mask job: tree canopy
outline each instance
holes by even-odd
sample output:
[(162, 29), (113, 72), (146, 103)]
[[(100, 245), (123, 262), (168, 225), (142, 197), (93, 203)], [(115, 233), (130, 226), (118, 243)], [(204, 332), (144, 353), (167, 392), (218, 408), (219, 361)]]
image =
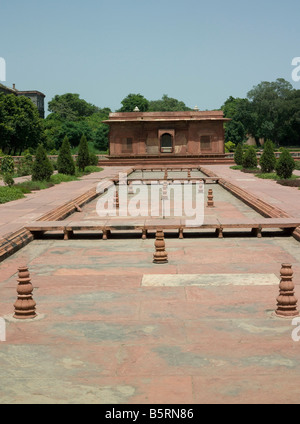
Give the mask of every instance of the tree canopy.
[(183, 101), (180, 101), (174, 98), (168, 97), (168, 95), (164, 93), (161, 100), (154, 100), (149, 102), (149, 111), (187, 111), (192, 110), (191, 108), (187, 107)]
[(226, 125), (226, 141), (230, 140), (236, 143), (240, 142), (242, 137), (245, 141), (250, 135), (257, 139), (262, 138), (269, 139), (278, 145), (300, 145), (300, 90), (294, 89), (290, 83), (281, 78), (273, 82), (268, 82), (264, 81), (251, 89), (247, 95), (247, 99), (242, 99), (229, 97), (222, 107), (225, 117), (232, 118), (232, 121)]
[(140, 110), (138, 111), (144, 112), (148, 111), (149, 107), (149, 102), (145, 97), (140, 94), (135, 94), (131, 93), (121, 101), (122, 106), (119, 110), (119, 112), (133, 112), (136, 107)]
[(36, 148), (39, 143), (44, 141), (44, 134), (43, 121), (39, 115), (38, 110), (31, 100), (24, 96), (16, 96), (12, 94), (6, 95), (0, 92), (0, 147), (5, 153), (12, 154), (20, 153), (29, 148)]

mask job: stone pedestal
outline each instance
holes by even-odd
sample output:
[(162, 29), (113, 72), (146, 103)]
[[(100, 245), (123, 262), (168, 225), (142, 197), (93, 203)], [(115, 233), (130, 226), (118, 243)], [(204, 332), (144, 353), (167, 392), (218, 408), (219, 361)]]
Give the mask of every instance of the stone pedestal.
[(166, 251), (165, 250), (165, 246), (164, 233), (162, 229), (157, 229), (156, 234), (155, 247), (156, 251), (153, 257), (153, 263), (160, 264), (168, 263), (168, 255)]
[(30, 275), (27, 266), (21, 266), (18, 270), (18, 283), (17, 290), (18, 296), (17, 300), (14, 305), (15, 312), (13, 317), (17, 319), (34, 319), (37, 315), (35, 309), (36, 303), (32, 297), (33, 287), (31, 283)]
[(281, 273), (280, 271), (281, 279), (279, 289), (279, 295), (277, 298), (277, 306), (276, 315), (280, 317), (294, 317), (299, 315), (297, 307), (297, 303), (298, 299), (294, 296), (294, 288), (295, 288), (292, 277), (293, 277), (292, 264), (282, 264)]

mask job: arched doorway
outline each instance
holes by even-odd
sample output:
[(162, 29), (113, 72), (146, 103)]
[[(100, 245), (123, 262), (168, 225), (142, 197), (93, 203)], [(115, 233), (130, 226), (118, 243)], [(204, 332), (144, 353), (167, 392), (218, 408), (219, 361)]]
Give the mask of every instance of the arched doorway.
[(165, 133), (161, 135), (160, 142), (160, 147), (161, 153), (172, 153), (173, 151), (173, 137), (172, 135), (168, 133)]

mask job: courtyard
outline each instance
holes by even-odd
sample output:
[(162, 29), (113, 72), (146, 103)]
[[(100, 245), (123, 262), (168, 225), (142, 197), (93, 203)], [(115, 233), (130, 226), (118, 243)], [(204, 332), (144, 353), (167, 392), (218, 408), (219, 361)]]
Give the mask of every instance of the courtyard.
[[(0, 343), (0, 366), (1, 370), (0, 403), (81, 403), (114, 404), (299, 403), (298, 379), (300, 375), (299, 344), (292, 339), (292, 319), (279, 318), (275, 314), (282, 262), (292, 264), (296, 296), (300, 282), (300, 256), (299, 243), (292, 235), (280, 230), (264, 230), (261, 238), (236, 230), (224, 233), (224, 238), (218, 238), (213, 231), (202, 233), (187, 231), (181, 240), (176, 232), (164, 232), (168, 264), (153, 264), (155, 231), (149, 231), (145, 240), (137, 231), (113, 231), (105, 241), (99, 233), (75, 232), (74, 237), (66, 241), (60, 232), (47, 233), (16, 252), (1, 263), (0, 292), (0, 315), (6, 319), (6, 341)], [(278, 186), (274, 181), (256, 181), (226, 167), (211, 165), (210, 169), (252, 193), (287, 212), (292, 217), (299, 218), (300, 193), (296, 188)], [(205, 208), (205, 214), (213, 218), (256, 219), (259, 214), (220, 186), (213, 184), (215, 209)], [(29, 267), (38, 317), (33, 320), (21, 321), (12, 319), (19, 268), (23, 263)], [(66, 219), (86, 221), (97, 219), (95, 199)], [(49, 189), (59, 205), (59, 195), (66, 196), (66, 187)], [(86, 190), (97, 181), (101, 174), (90, 177), (86, 182)], [(14, 219), (25, 225), (24, 215)], [(31, 210), (31, 220), (36, 218)]]

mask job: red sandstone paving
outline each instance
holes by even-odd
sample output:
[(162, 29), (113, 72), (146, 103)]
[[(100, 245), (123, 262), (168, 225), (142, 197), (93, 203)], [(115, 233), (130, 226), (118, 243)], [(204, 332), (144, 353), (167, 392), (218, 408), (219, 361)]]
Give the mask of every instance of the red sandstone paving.
[(166, 239), (166, 248), (169, 254), (169, 265), (153, 265), (154, 239), (142, 241), (138, 239), (126, 240), (47, 240), (35, 241), (2, 263), (0, 277), (0, 315), (11, 314), (16, 296), (17, 267), (22, 260), (29, 264), (38, 312), (45, 315), (41, 321), (8, 323), (7, 343), (0, 343), (0, 403), (158, 403), (299, 403), (300, 393), (298, 385), (300, 372), (299, 345), (291, 340), (292, 321), (273, 317), (279, 287), (273, 286), (141, 287), (142, 274), (165, 274), (258, 273), (272, 273), (279, 277), (280, 263), (287, 261), (292, 263), (295, 274), (294, 282), (299, 285), (300, 266), (299, 245), (293, 238), (267, 238), (204, 238)]
[[(171, 238), (166, 240), (170, 263), (162, 266), (152, 264), (154, 240), (113, 240), (103, 241), (72, 240), (68, 241), (44, 240), (33, 242), (4, 262), (5, 277), (1, 279), (1, 315), (12, 313), (12, 305), (16, 297), (16, 271), (12, 266), (18, 263), (18, 258), (28, 259), (38, 312), (46, 315), (41, 321), (8, 323), (7, 343), (0, 345), (0, 369), (7, 369), (1, 383), (9, 386), (9, 391), (0, 384), (0, 400), (9, 402), (24, 401), (64, 403), (79, 402), (111, 403), (115, 401), (122, 403), (192, 403), (293, 402), (298, 403), (300, 393), (295, 381), (299, 375), (298, 346), (291, 338), (291, 320), (282, 320), (273, 316), (278, 290), (277, 286), (141, 287), (142, 274), (180, 273), (185, 266), (187, 273), (223, 273), (225, 268), (231, 273), (250, 272), (274, 273), (279, 276), (281, 258), (296, 260), (291, 254), (298, 245), (294, 239), (191, 239), (180, 240)], [(291, 391), (291, 396), (280, 397), (281, 385), (272, 385), (280, 372), (285, 374), (285, 393)], [(134, 268), (126, 262), (135, 261), (132, 257), (138, 258)], [(259, 256), (253, 261), (248, 258), (256, 252)], [(116, 261), (110, 259), (115, 253)], [(11, 372), (15, 375), (12, 383)]]
[(74, 181), (57, 185), (48, 189), (43, 190), (28, 194), (25, 198), (0, 205), (0, 237), (17, 230), (25, 225), (57, 207), (73, 199), (86, 192), (90, 189), (97, 186), (100, 179), (109, 178), (116, 175), (120, 172), (126, 172), (130, 167), (106, 167), (103, 171), (91, 174), (83, 177), (78, 181)]
[[(272, 205), (276, 206), (289, 214), (293, 217), (300, 217), (300, 189), (293, 187), (288, 187), (277, 184), (276, 181), (260, 179), (251, 174), (247, 174), (240, 171), (230, 169), (230, 165), (205, 165), (205, 168), (214, 172), (218, 177), (222, 177), (243, 189)], [(300, 174), (295, 171), (296, 176)], [(245, 181), (247, 180), (254, 180), (252, 181)]]

